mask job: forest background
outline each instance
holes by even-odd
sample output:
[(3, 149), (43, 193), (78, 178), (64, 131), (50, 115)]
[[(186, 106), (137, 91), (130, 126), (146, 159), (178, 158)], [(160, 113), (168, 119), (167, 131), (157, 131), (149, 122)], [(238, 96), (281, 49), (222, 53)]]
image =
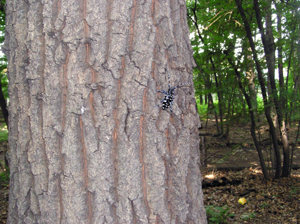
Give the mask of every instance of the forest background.
[[(295, 147), (295, 139), (291, 139), (286, 130), (299, 121), (299, 58), (300, 54), (299, 35), (299, 1), (242, 1), (238, 0), (222, 2), (218, 1), (199, 1), (187, 1), (189, 23), (191, 31), (191, 41), (194, 48), (194, 56), (197, 66), (195, 70), (195, 87), (201, 113), (211, 114), (215, 119), (216, 123), (217, 135), (230, 139), (230, 130), (238, 122), (250, 122), (251, 126), (250, 132), (259, 156), (260, 163), (265, 179), (285, 177), (290, 176), (293, 155)], [(258, 130), (262, 120), (267, 122), (272, 146), (269, 161), (265, 160)], [(270, 161), (275, 170), (274, 174), (267, 171), (267, 166)]]

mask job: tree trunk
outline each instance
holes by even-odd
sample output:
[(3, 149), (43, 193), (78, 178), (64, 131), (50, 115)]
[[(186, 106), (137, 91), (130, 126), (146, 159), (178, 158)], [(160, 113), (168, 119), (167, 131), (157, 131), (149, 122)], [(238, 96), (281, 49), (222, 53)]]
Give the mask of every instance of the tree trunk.
[[(253, 54), (253, 58), (256, 66), (258, 77), (259, 82), (261, 87), (261, 91), (263, 98), (264, 107), (265, 115), (269, 125), (270, 129), (270, 133), (272, 137), (272, 141), (276, 158), (276, 166), (275, 177), (277, 180), (280, 176), (281, 172), (281, 157), (278, 145), (276, 133), (276, 130), (273, 123), (270, 110), (268, 97), (267, 96), (267, 91), (265, 85), (265, 79), (264, 79), (262, 70), (255, 47), (251, 31), (251, 28), (248, 21), (243, 8), (240, 0), (235, 0), (240, 14), (243, 20), (247, 37), (249, 41), (251, 49)], [(257, 19), (257, 21), (262, 21), (258, 19)]]
[(192, 223), (206, 223), (201, 184), (198, 129), (200, 122), (196, 107), (193, 85), (176, 89), (177, 94), (174, 101), (173, 113), (155, 106), (164, 96), (155, 90), (168, 89), (167, 69), (173, 86), (187, 82), (192, 83), (192, 67), (194, 63), (189, 38), (189, 31), (186, 20), (186, 10), (185, 1), (180, 0), (162, 1), (128, 1), (77, 1), (56, 0), (44, 2), (11, 0), (7, 2), (7, 14), (5, 49), (9, 64), (8, 68), (10, 101), (9, 114), (9, 141), (11, 153), (11, 169), (8, 223)]
[(242, 50), (244, 55), (245, 60), (245, 64), (249, 65), (248, 66), (248, 70), (246, 72), (247, 83), (249, 91), (249, 95), (252, 107), (256, 121), (259, 121), (259, 117), (257, 112), (258, 107), (257, 98), (257, 94), (255, 81), (256, 77), (253, 61), (251, 53), (252, 50), (244, 43)]
[(214, 75), (215, 83), (217, 90), (218, 101), (219, 107), (218, 106), (219, 111), (220, 123), (220, 132), (218, 129), (218, 134), (223, 135), (223, 108), (222, 108), (224, 103), (222, 97), (221, 91), (219, 85), (218, 77), (216, 71), (216, 69), (214, 63), (212, 59), (212, 57), (211, 56), (210, 61), (211, 61)]
[[(276, 110), (276, 114), (278, 118), (279, 127), (281, 139), (283, 144), (283, 160), (282, 177), (289, 177), (290, 156), (290, 152), (287, 133), (283, 113), (282, 107), (278, 98), (276, 85), (275, 80), (275, 46), (274, 39), (272, 31), (271, 10), (271, 0), (267, 0), (267, 5), (266, 28), (266, 33), (264, 33), (264, 29), (262, 23), (259, 6), (258, 0), (253, 0), (254, 4), (254, 8), (258, 25), (261, 35), (268, 69), (268, 77), (270, 81), (271, 90), (271, 94), (270, 98), (273, 100)], [(275, 125), (278, 123), (274, 123)]]
[(0, 105), (2, 114), (4, 118), (5, 122), (7, 126), (8, 127), (9, 127), (8, 118), (8, 113), (6, 101), (4, 96), (3, 93), (1, 81), (1, 77), (0, 80)]
[(278, 58), (278, 68), (279, 80), (280, 100), (280, 105), (281, 105), (284, 117), (287, 117), (286, 104), (287, 99), (286, 98), (287, 94), (285, 91), (284, 79), (283, 70), (283, 58), (282, 33), (282, 8), (276, 4), (275, 4), (277, 12), (277, 24), (278, 40), (279, 44), (277, 48)]
[[(255, 111), (253, 110), (251, 98), (247, 93), (242, 83), (241, 78), (240, 72), (238, 70), (235, 66), (233, 62), (230, 58), (228, 53), (224, 52), (230, 65), (231, 65), (234, 70), (235, 74), (239, 87), (243, 94), (247, 103), (251, 121), (251, 125), (250, 129), (251, 135), (258, 153), (259, 158), (262, 171), (265, 179), (268, 180), (269, 178), (269, 174), (268, 174), (266, 165), (260, 145), (256, 135), (256, 130)], [(251, 91), (249, 88), (249, 92)]]
[[(208, 106), (207, 113), (208, 115), (212, 113), (214, 114), (216, 123), (217, 132), (218, 134), (220, 133), (219, 128), (218, 117), (215, 106), (214, 107), (213, 97), (211, 93), (212, 92), (208, 92), (206, 100), (207, 101), (206, 103)], [(208, 74), (196, 63), (196, 65), (199, 71), (203, 74), (202, 78), (204, 79), (205, 85), (206, 90), (210, 90), (211, 88), (211, 86), (210, 75)]]

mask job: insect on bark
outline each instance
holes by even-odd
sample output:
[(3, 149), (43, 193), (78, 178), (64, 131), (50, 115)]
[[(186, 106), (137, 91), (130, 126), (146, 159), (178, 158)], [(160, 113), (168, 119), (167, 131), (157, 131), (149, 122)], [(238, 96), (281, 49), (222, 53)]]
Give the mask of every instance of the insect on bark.
[(175, 89), (178, 88), (183, 87), (191, 84), (189, 83), (183, 83), (173, 87), (171, 87), (170, 82), (170, 76), (166, 68), (166, 71), (168, 75), (168, 87), (169, 87), (167, 91), (163, 90), (158, 90), (156, 91), (165, 94), (164, 98), (160, 101), (160, 104), (159, 104), (155, 107), (159, 107), (161, 103), (161, 106), (162, 110), (167, 110), (169, 108), (171, 112), (173, 112), (172, 108), (174, 99), (175, 99), (174, 95), (175, 93)]

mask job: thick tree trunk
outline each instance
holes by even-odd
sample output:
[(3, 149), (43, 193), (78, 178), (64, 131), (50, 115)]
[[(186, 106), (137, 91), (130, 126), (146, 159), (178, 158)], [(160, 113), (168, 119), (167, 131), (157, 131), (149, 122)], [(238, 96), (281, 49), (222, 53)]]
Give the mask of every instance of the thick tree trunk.
[(7, 18), (5, 47), (9, 64), (8, 68), (10, 103), (9, 111), (10, 115), (9, 141), (11, 153), (11, 172), (8, 223), (192, 223), (206, 223), (201, 184), (198, 129), (200, 122), (196, 107), (193, 86), (177, 89), (172, 113), (155, 106), (163, 98), (163, 94), (155, 92), (159, 89), (168, 89), (166, 70), (170, 73), (171, 85), (188, 82), (192, 84), (192, 71), (193, 61), (186, 18), (185, 1), (179, 0), (164, 1), (110, 0), (92, 1), (78, 0), (31, 1), (9, 0), (7, 4)]

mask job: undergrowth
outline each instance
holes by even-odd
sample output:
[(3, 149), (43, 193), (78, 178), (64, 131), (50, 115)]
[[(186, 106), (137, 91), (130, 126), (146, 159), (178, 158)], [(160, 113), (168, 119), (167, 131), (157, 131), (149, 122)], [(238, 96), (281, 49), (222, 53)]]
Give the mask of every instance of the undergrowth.
[(9, 184), (9, 172), (5, 171), (1, 173), (0, 174), (0, 184), (4, 184), (5, 185)]
[(8, 141), (8, 132), (6, 124), (2, 124), (0, 127), (0, 142)]
[(227, 206), (219, 207), (215, 207), (212, 205), (208, 205), (210, 206), (205, 206), (206, 212), (207, 213), (208, 223), (219, 224), (224, 224), (228, 223), (228, 219), (235, 216), (234, 214), (230, 214)]

